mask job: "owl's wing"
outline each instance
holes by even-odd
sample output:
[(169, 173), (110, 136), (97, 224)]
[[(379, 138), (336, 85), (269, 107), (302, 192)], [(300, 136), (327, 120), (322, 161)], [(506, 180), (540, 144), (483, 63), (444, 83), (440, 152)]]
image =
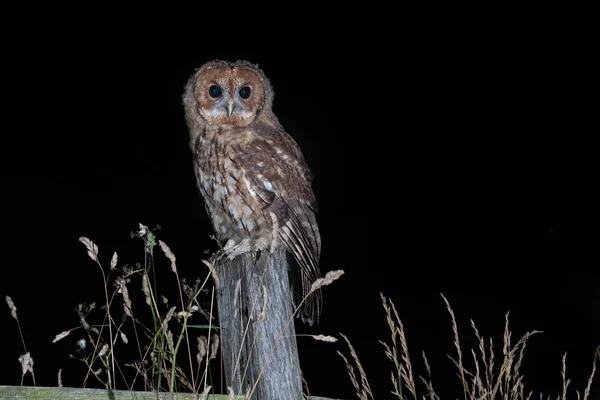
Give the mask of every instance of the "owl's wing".
[[(301, 269), (303, 294), (307, 296), (313, 282), (320, 277), (319, 264), (321, 240), (316, 218), (317, 204), (312, 188), (312, 175), (298, 145), (286, 132), (263, 126), (252, 139), (232, 151), (232, 160), (243, 172), (250, 184), (252, 195), (258, 198), (263, 204), (263, 210), (276, 214), (278, 224), (277, 235), (286, 248), (295, 258)], [(304, 308), (304, 319), (310, 323), (317, 319), (321, 310), (321, 293), (317, 291), (307, 298)]]

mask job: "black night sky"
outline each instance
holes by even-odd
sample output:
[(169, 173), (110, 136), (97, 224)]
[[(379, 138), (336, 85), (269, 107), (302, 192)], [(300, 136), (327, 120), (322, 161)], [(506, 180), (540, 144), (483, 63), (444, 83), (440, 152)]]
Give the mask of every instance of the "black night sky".
[[(56, 386), (57, 368), (63, 368), (64, 386), (80, 386), (79, 363), (68, 358), (78, 335), (52, 345), (53, 336), (79, 324), (74, 309), (80, 302), (102, 302), (103, 291), (99, 269), (91, 262), (78, 238), (85, 235), (97, 244), (104, 264), (116, 250), (121, 264), (143, 261), (142, 241), (129, 236), (140, 224), (162, 227), (157, 233), (176, 255), (181, 274), (191, 281), (206, 274), (204, 249), (215, 250), (211, 228), (196, 187), (181, 100), (184, 84), (197, 67), (212, 59), (245, 60), (260, 64), (275, 89), (274, 111), (285, 128), (298, 142), (314, 174), (314, 188), (320, 207), (318, 218), (323, 238), (322, 271), (345, 269), (344, 277), (324, 290), (324, 311), (320, 326), (311, 328), (296, 323), (297, 333), (346, 335), (356, 348), (377, 399), (389, 398), (391, 365), (378, 341), (390, 339), (379, 292), (392, 299), (403, 321), (416, 374), (424, 374), (421, 352), (425, 351), (432, 367), (434, 386), (442, 398), (462, 396), (448, 353), (455, 356), (451, 320), (439, 293), (446, 295), (456, 313), (464, 352), (471, 363), (470, 349), (477, 346), (469, 323), (472, 318), (485, 338), (492, 336), (500, 351), (505, 312), (509, 311), (514, 342), (534, 328), (545, 332), (532, 338), (525, 351), (524, 371), (526, 388), (555, 396), (561, 391), (561, 357), (566, 350), (571, 387), (583, 391), (591, 370), (594, 350), (600, 343), (600, 300), (597, 203), (597, 150), (591, 144), (598, 131), (590, 122), (592, 109), (586, 74), (591, 56), (583, 44), (588, 26), (536, 14), (528, 17), (448, 19), (442, 11), (406, 15), (396, 20), (361, 14), (339, 20), (340, 27), (327, 29), (329, 19), (280, 28), (251, 24), (248, 17), (222, 19), (190, 12), (134, 14), (97, 10), (71, 18), (46, 15), (15, 17), (15, 28), (2, 27), (2, 211), (2, 271), (0, 294), (14, 299), (28, 349), (34, 358), (38, 386)], [(350, 354), (343, 343), (328, 344), (302, 337), (298, 340), (303, 371), (313, 395), (353, 399), (354, 392), (338, 350)], [(16, 325), (6, 306), (0, 317), (3, 345), (0, 385), (20, 385), (19, 355), (23, 353)], [(168, 261), (160, 252), (157, 261), (171, 280)]]

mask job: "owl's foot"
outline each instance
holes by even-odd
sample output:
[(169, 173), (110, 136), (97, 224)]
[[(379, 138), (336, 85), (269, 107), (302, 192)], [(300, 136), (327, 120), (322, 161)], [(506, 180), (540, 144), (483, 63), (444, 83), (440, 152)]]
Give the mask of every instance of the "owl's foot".
[(237, 243), (232, 239), (229, 239), (223, 247), (223, 248), (213, 255), (212, 260), (216, 261), (220, 260), (224, 257), (226, 257), (230, 260), (232, 260), (237, 256), (246, 253), (261, 250), (268, 248), (267, 244), (260, 240), (256, 240), (244, 239), (241, 242)]
[(237, 256), (244, 253), (252, 251), (252, 243), (249, 239), (245, 239), (240, 242), (237, 245), (234, 240), (230, 238), (225, 245), (222, 250), (229, 260), (233, 260)]

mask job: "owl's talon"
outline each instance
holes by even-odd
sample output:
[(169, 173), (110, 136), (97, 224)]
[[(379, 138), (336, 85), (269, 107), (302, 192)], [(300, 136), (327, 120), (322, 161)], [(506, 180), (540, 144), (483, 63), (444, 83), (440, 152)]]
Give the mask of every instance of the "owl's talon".
[(235, 247), (235, 241), (233, 239), (229, 239), (226, 243), (222, 249), (222, 250), (226, 252)]

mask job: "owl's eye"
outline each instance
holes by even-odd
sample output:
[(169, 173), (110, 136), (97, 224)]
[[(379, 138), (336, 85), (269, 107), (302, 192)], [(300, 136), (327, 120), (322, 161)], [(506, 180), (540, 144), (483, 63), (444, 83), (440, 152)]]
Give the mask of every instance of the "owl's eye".
[(210, 97), (214, 98), (218, 98), (219, 97), (222, 95), (222, 91), (220, 87), (216, 85), (211, 85), (209, 88), (209, 93)]
[(250, 87), (246, 86), (244, 86), (239, 90), (239, 94), (242, 99), (247, 99), (249, 98), (251, 94), (251, 90)]

